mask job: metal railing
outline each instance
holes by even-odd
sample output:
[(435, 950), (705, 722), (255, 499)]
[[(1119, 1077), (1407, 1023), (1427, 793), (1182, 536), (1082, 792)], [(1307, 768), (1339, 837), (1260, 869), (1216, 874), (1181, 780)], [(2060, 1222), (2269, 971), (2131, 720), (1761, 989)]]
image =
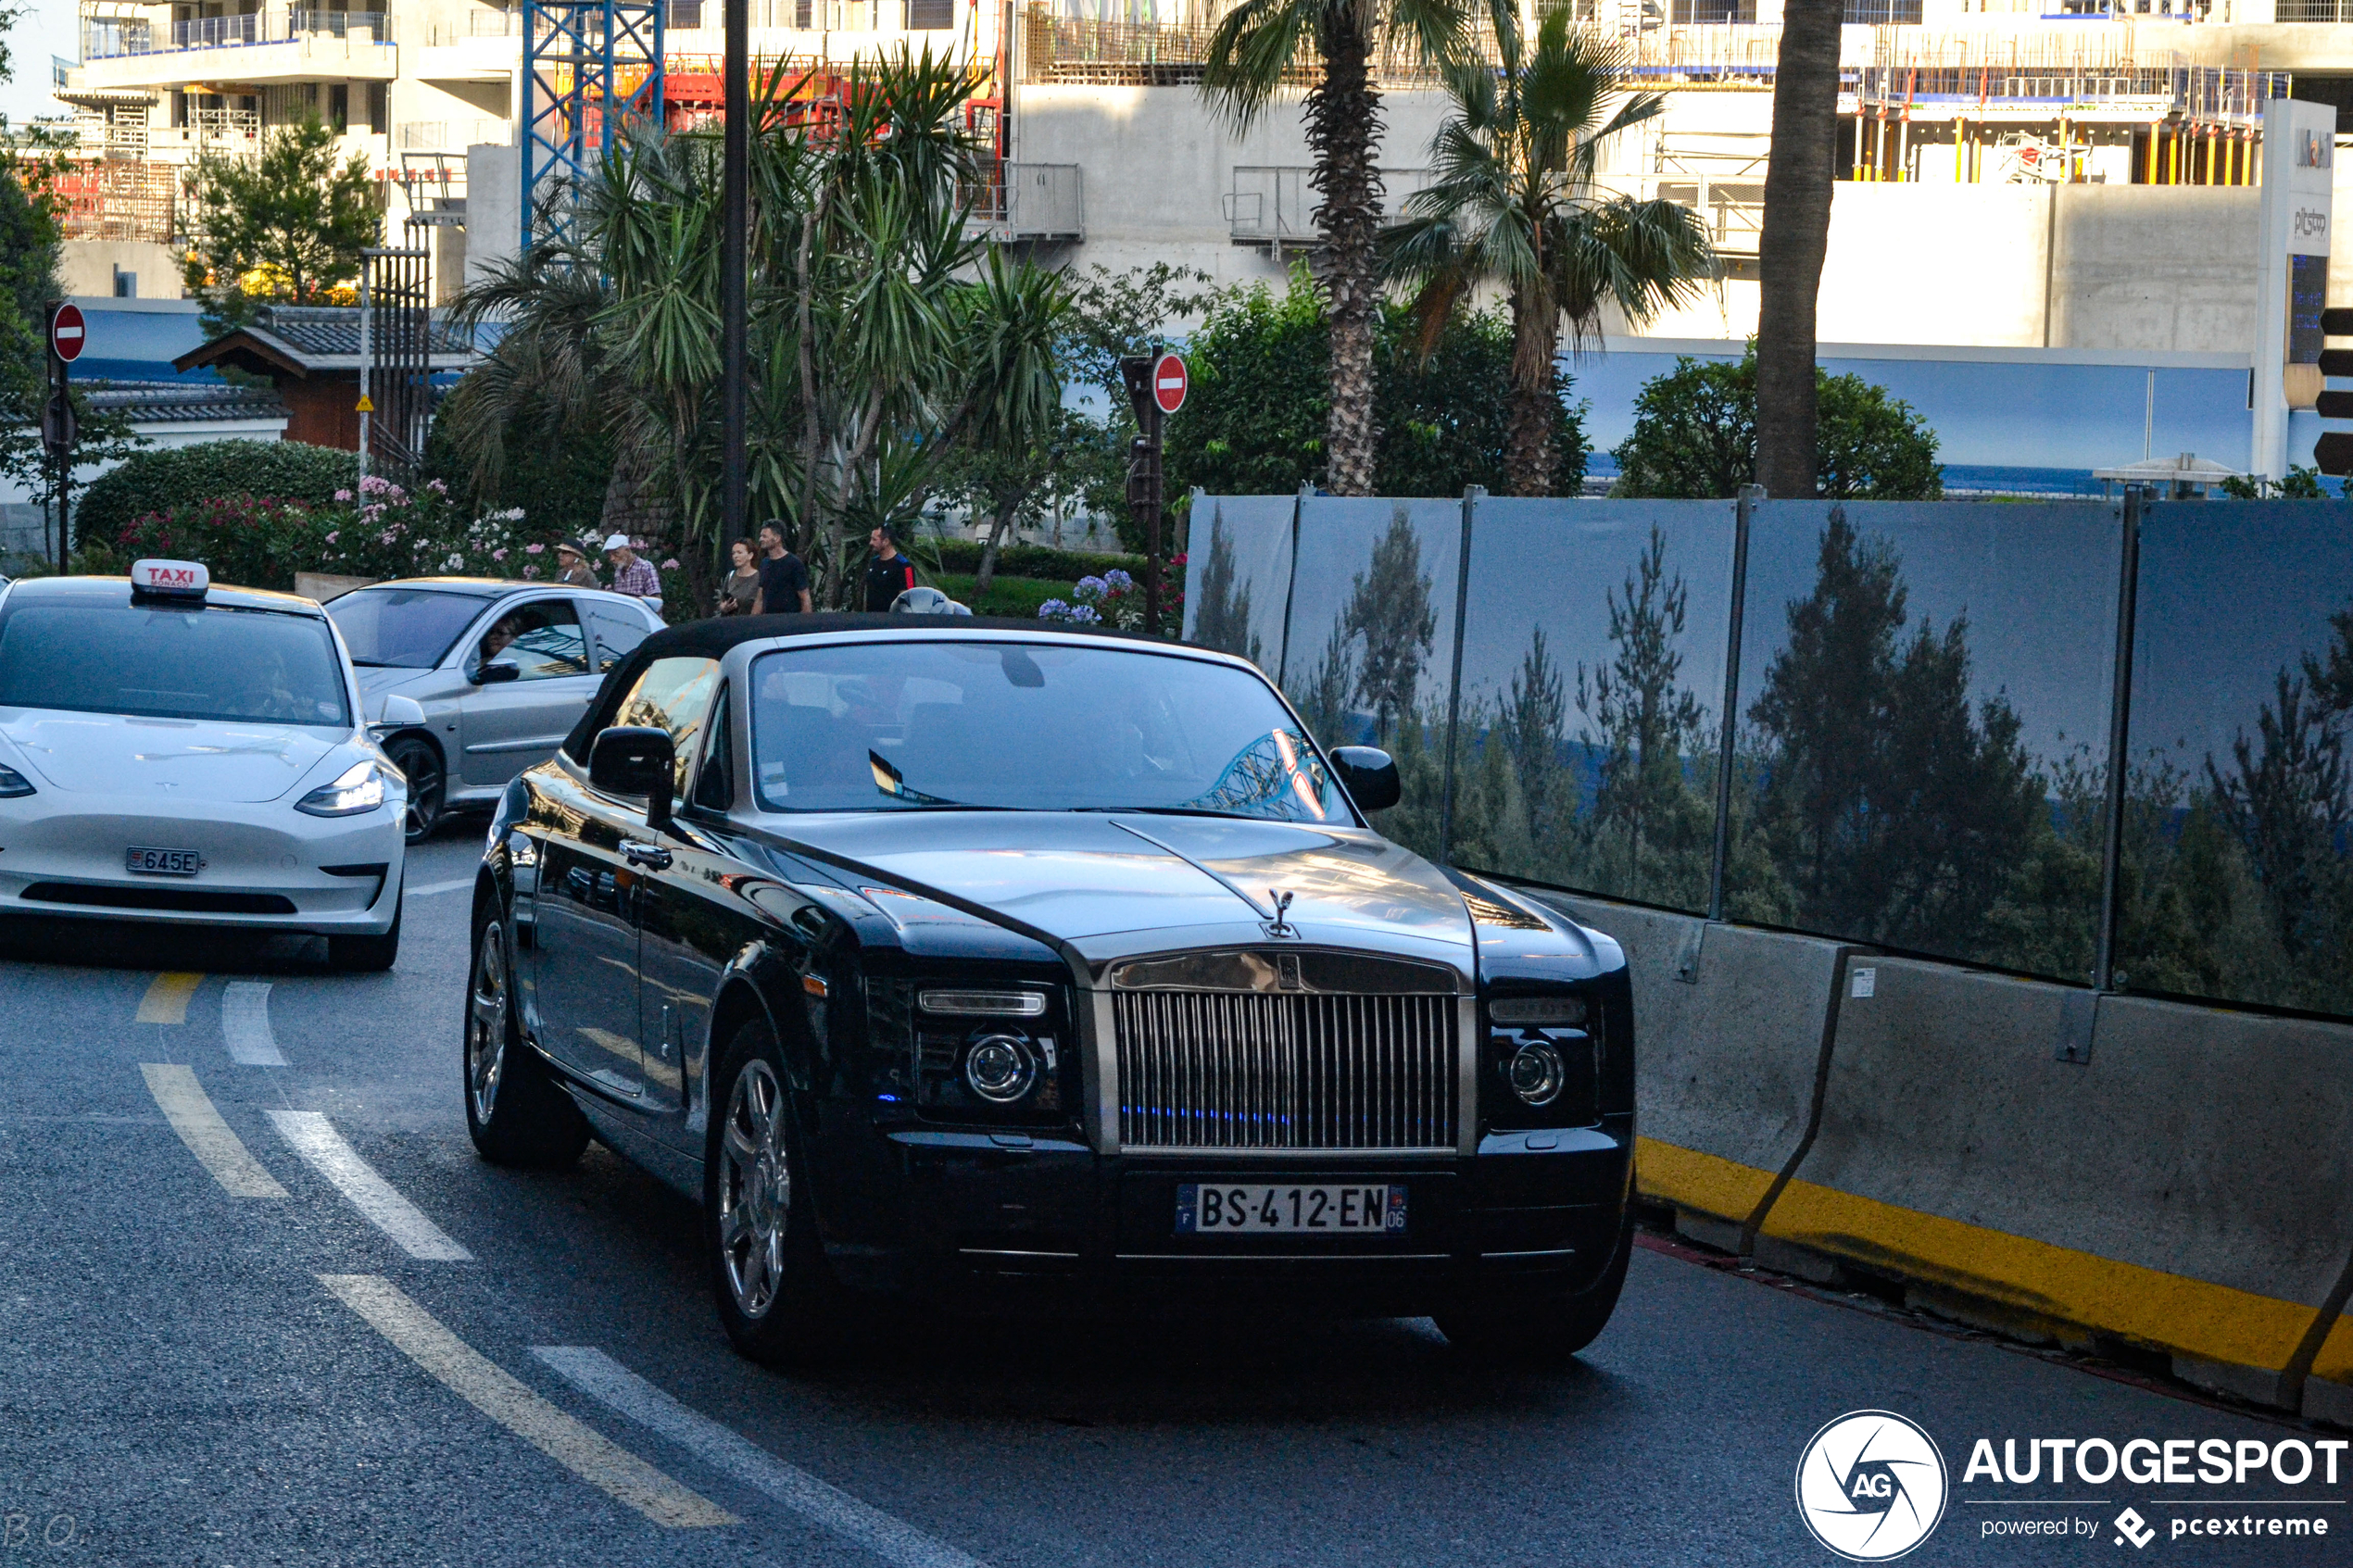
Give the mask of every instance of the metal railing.
[(160, 53), (265, 44), (326, 37), (384, 44), (396, 42), (394, 19), (381, 12), (291, 9), (265, 9), (234, 16), (184, 19), (170, 23), (168, 32), (160, 34), (147, 22), (122, 19), (83, 18), (82, 38), (85, 59), (113, 58)]
[(1072, 164), (1005, 163), (990, 169), (974, 201), (971, 219), (997, 239), (1007, 242), (1080, 242), (1086, 235), (1081, 167)]
[(484, 118), (468, 120), (428, 122), (404, 122), (395, 127), (395, 148), (400, 151), (459, 151), (477, 143), (504, 144), (511, 140), (511, 131), (506, 119)]
[[(1224, 205), (1232, 244), (1269, 246), (1277, 251), (1308, 248), (1321, 244), (1324, 236), (1313, 219), (1320, 198), (1310, 182), (1314, 169), (1303, 166), (1235, 166)], [(1383, 186), (1382, 216), (1385, 222), (1403, 218), (1406, 200), (1428, 182), (1430, 172), (1428, 169), (1382, 169), (1378, 171)]]

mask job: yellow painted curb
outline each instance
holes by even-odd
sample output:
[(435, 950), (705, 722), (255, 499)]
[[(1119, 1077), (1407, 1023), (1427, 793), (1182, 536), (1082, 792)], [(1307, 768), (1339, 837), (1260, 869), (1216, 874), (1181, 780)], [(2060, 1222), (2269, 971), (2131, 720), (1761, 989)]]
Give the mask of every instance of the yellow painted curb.
[[(2125, 1262), (1856, 1196), (1793, 1178), (1767, 1218), (1763, 1235), (1928, 1284), (1941, 1286), (2041, 1317), (2206, 1360), (2280, 1371), (2312, 1320), (2314, 1308)], [(1743, 1222), (1769, 1185), (1774, 1173), (1649, 1138), (1638, 1138), (1638, 1182), (1644, 1196), (1737, 1223)], [(2353, 1326), (2340, 1319), (2319, 1354), (2312, 1374), (2335, 1382), (2353, 1381)]]

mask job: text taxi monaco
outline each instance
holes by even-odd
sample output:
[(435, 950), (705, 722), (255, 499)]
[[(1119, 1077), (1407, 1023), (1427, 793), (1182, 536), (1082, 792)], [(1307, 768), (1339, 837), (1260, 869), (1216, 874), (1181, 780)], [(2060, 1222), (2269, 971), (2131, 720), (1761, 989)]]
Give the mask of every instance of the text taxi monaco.
[(401, 778), (369, 734), (353, 671), (337, 633), (315, 602), (283, 594), (211, 586), (201, 564), (142, 559), (128, 578), (64, 577), (18, 581), (0, 590), (0, 912), (204, 924), (324, 935), (337, 968), (388, 969), (397, 954), (403, 856)]
[(820, 615), (704, 623), (654, 634), (618, 669), (556, 759), (518, 777), (495, 815), (475, 897), (464, 1089), (472, 1138), (494, 1161), (562, 1164), (594, 1134), (704, 1204), (702, 1246), (734, 1343), (762, 1360), (824, 1355), (859, 1289), (969, 1298), (983, 1285), (1218, 1301), (1274, 1294), (1366, 1314), (1433, 1313), (1449, 1336), (1488, 1352), (1549, 1359), (1582, 1348), (1607, 1321), (1626, 1273), (1634, 1085), (1629, 987), (1617, 945), (1504, 889), (1437, 869), (1372, 832), (1359, 813), (1396, 800), (1394, 764), (1369, 747), (1323, 752), (1253, 666), (1225, 655), (1132, 637), (981, 619)]

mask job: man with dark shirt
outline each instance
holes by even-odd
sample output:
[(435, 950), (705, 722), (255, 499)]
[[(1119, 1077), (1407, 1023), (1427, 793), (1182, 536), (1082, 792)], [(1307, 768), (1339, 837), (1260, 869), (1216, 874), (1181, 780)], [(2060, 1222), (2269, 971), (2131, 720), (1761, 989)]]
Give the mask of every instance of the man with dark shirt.
[(756, 565), (761, 585), (752, 613), (809, 613), (812, 607), (809, 574), (802, 560), (786, 548), (782, 522), (773, 520), (760, 530), (761, 557)]
[(900, 594), (916, 585), (913, 562), (899, 551), (894, 535), (887, 529), (878, 526), (871, 531), (869, 542), (873, 553), (864, 570), (864, 608), (871, 612), (888, 612)]

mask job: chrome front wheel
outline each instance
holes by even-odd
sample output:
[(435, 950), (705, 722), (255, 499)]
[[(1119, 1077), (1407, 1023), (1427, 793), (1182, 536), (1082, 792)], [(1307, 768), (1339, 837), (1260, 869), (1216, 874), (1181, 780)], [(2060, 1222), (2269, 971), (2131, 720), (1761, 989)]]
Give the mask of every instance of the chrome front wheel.
[(760, 1320), (773, 1308), (785, 1283), (786, 1237), (793, 1198), (792, 1173), (786, 1144), (782, 1088), (769, 1063), (756, 1057), (745, 1063), (731, 1090), (721, 1137), (717, 1225), (724, 1269), (736, 1308), (749, 1320)]
[(510, 1005), (504, 926), (495, 920), (484, 926), (478, 943), (473, 976), (469, 991), (466, 1045), (466, 1074), (472, 1111), (476, 1122), (486, 1126), (494, 1122), (501, 1082), (506, 1069)]

